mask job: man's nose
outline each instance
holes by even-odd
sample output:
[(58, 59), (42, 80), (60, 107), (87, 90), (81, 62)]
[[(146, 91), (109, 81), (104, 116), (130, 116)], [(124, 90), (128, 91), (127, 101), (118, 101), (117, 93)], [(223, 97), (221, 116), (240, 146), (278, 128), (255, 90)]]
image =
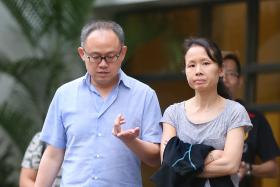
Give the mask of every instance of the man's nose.
[(106, 66), (108, 65), (106, 61), (106, 58), (101, 58), (101, 60), (99, 64), (99, 66), (103, 66), (101, 67)]
[(224, 71), (222, 76), (224, 84), (225, 83), (227, 83), (231, 81), (231, 77), (229, 76), (227, 72)]
[(227, 82), (227, 79), (224, 73), (223, 74), (222, 76), (223, 82)]

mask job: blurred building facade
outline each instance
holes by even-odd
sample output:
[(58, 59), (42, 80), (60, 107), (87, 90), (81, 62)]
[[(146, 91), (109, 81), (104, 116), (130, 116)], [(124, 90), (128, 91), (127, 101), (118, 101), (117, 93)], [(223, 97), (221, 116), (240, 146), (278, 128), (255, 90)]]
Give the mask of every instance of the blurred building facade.
[[(123, 67), (128, 74), (145, 82), (156, 90), (163, 111), (171, 104), (192, 96), (193, 92), (187, 85), (185, 76), (182, 72), (183, 68), (182, 43), (183, 39), (192, 36), (199, 36), (211, 38), (220, 46), (222, 50), (236, 52), (241, 59), (246, 79), (244, 87), (240, 92), (240, 96), (253, 107), (264, 112), (272, 127), (274, 135), (280, 145), (280, 87), (278, 82), (280, 77), (280, 0), (158, 0), (95, 0), (93, 4), (92, 17), (114, 19), (124, 27), (128, 49), (128, 55)], [(0, 4), (0, 49), (2, 53), (16, 59), (32, 53), (30, 46), (26, 46), (20, 31), (15, 22)], [(9, 90), (14, 81), (0, 74), (1, 93), (0, 102), (9, 96)], [(256, 186), (268, 186), (275, 187), (280, 186), (280, 176), (276, 179), (264, 179), (256, 181)], [(143, 171), (144, 183), (145, 187), (153, 186), (149, 180), (154, 170), (145, 166)], [(11, 37), (6, 37), (9, 32)]]

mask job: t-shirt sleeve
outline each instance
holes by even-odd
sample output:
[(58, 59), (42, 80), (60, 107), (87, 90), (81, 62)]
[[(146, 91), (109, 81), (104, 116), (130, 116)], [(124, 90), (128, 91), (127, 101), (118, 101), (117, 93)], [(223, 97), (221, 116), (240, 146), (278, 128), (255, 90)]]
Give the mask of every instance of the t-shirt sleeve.
[(230, 118), (230, 124), (228, 130), (229, 130), (240, 127), (245, 127), (245, 131), (248, 132), (252, 127), (251, 121), (248, 114), (246, 110), (242, 105), (238, 103), (233, 101), (235, 103), (232, 106), (232, 112)]
[(160, 122), (162, 122), (159, 124), (163, 125), (161, 124), (163, 123), (167, 123), (176, 128), (176, 124), (177, 124), (175, 120), (176, 118), (175, 114), (176, 115), (177, 115), (176, 110), (176, 105), (174, 104), (172, 105), (171, 105), (166, 109)]
[(258, 121), (258, 126), (257, 145), (257, 153), (261, 159), (263, 161), (267, 161), (275, 158), (280, 155), (280, 151), (275, 139), (271, 128), (268, 122), (265, 117), (261, 114), (260, 113), (256, 113), (256, 117)]
[(42, 156), (43, 148), (43, 143), (40, 141), (39, 136), (40, 138), (40, 133), (38, 133), (34, 135), (25, 152), (21, 165), (24, 168), (29, 168), (36, 169), (36, 171), (39, 167), (39, 164)]

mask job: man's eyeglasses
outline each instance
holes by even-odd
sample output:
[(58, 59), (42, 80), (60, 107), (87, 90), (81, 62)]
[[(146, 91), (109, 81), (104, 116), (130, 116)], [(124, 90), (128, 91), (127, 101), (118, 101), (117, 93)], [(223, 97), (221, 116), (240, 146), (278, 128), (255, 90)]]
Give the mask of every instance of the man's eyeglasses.
[(89, 61), (89, 62), (94, 63), (102, 63), (100, 62), (104, 59), (106, 63), (115, 63), (118, 59), (122, 51), (122, 46), (119, 52), (120, 53), (107, 55), (106, 56), (96, 55), (89, 55), (85, 50), (84, 48), (83, 50)]
[(225, 71), (224, 74), (224, 76), (228, 77), (237, 78), (239, 77), (239, 74), (237, 72), (233, 71)]

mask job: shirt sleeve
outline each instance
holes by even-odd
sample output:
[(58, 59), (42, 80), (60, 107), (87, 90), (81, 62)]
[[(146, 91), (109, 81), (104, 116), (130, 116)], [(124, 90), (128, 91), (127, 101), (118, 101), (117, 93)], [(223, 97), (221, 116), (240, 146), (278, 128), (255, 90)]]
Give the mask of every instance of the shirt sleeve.
[(142, 132), (142, 138), (143, 140), (155, 143), (160, 143), (162, 134), (162, 130), (159, 124), (160, 120), (162, 116), (160, 107), (158, 99), (156, 94), (155, 91), (151, 90), (147, 96), (146, 101), (145, 99), (144, 113), (142, 121), (143, 121)]
[(38, 133), (34, 135), (25, 152), (21, 165), (24, 168), (29, 168), (37, 170), (39, 168), (39, 164), (42, 156), (43, 148), (43, 143), (40, 141), (39, 136), (40, 138), (40, 133)]
[(41, 133), (40, 140), (45, 142), (55, 147), (65, 149), (66, 145), (66, 136), (62, 118), (61, 104), (63, 101), (64, 95), (65, 93), (61, 87), (60, 87), (55, 94), (49, 107), (48, 112), (46, 116), (42, 131)]

